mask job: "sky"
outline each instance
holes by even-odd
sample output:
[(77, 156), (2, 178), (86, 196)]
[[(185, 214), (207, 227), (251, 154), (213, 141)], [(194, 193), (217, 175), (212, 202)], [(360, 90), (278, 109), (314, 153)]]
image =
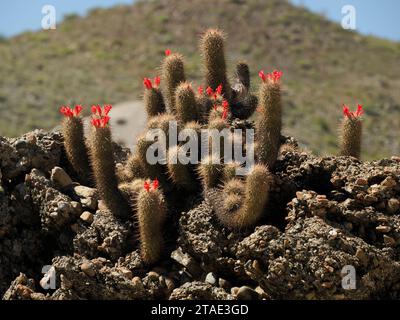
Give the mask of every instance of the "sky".
[[(400, 41), (400, 0), (290, 0), (294, 4), (303, 5), (313, 11), (324, 14), (327, 18), (340, 23), (343, 17), (342, 8), (345, 5), (353, 5), (356, 11), (356, 30), (364, 34), (370, 34), (393, 40)], [(0, 35), (8, 37), (15, 35), (28, 30), (37, 30), (41, 28), (41, 22), (43, 17), (42, 8), (45, 5), (53, 5), (56, 10), (56, 21), (60, 22), (62, 18), (65, 14), (76, 13), (83, 16), (90, 8), (97, 7), (109, 7), (118, 4), (131, 4), (134, 0), (0, 0)]]

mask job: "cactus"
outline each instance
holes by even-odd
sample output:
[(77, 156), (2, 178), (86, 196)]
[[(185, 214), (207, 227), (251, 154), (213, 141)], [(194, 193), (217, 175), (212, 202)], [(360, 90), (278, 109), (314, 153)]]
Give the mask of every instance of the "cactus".
[(115, 162), (112, 145), (111, 131), (108, 125), (109, 119), (108, 113), (112, 106), (105, 106), (103, 111), (100, 106), (93, 106), (92, 109), (93, 117), (91, 121), (92, 127), (90, 132), (89, 147), (91, 163), (97, 188), (102, 199), (113, 215), (122, 218), (127, 218), (130, 214), (131, 210), (129, 204), (123, 196), (118, 187), (118, 180), (116, 174)]
[(226, 181), (230, 181), (230, 180), (235, 178), (236, 176), (236, 169), (242, 166), (241, 165), (241, 164), (237, 162), (229, 162), (224, 165), (223, 172), (223, 180)]
[(178, 145), (177, 145), (169, 149), (168, 156), (169, 160), (167, 166), (169, 175), (172, 180), (177, 186), (181, 188), (189, 191), (193, 191), (196, 187), (196, 183), (191, 173), (188, 165), (184, 164), (179, 161), (179, 157), (183, 152)]
[(176, 109), (177, 119), (182, 123), (198, 120), (198, 115), (197, 104), (195, 94), (190, 84), (186, 82), (179, 84), (176, 90), (175, 96), (176, 106), (175, 104)]
[(135, 153), (133, 157), (137, 158), (135, 165), (138, 163), (141, 166), (137, 167), (132, 167), (132, 169), (142, 170), (142, 177), (154, 179), (161, 176), (163, 171), (161, 165), (158, 163), (154, 164), (150, 164), (147, 160), (146, 154), (149, 147), (155, 142), (146, 140), (146, 136), (147, 135), (143, 134), (137, 138), (136, 149)]
[(343, 111), (344, 117), (342, 121), (341, 128), (340, 154), (340, 155), (345, 156), (351, 156), (359, 159), (361, 151), (362, 129), (362, 124), (361, 117), (363, 113), (363, 109), (361, 105), (358, 105), (356, 112), (350, 112), (348, 106), (344, 104)]
[(259, 74), (263, 82), (260, 88), (259, 97), (259, 101), (261, 108), (259, 117), (256, 126), (257, 152), (259, 156), (259, 161), (271, 168), (272, 170), (277, 159), (280, 147), (281, 136), (282, 118), (281, 86), (280, 81), (283, 72), (275, 71), (272, 73), (266, 75), (261, 70)]
[(216, 187), (220, 183), (220, 179), (223, 166), (220, 161), (220, 158), (214, 155), (210, 156), (203, 158), (197, 169), (198, 173), (201, 178), (204, 189), (212, 188)]
[(140, 235), (140, 248), (143, 261), (147, 264), (152, 264), (158, 261), (161, 255), (164, 243), (163, 236), (163, 227), (166, 217), (166, 206), (164, 198), (161, 192), (158, 188), (158, 180), (155, 180), (151, 185), (147, 180), (144, 184), (144, 190), (140, 191), (137, 198), (137, 217)]
[(272, 181), (272, 177), (266, 166), (256, 164), (252, 170), (246, 178), (245, 185), (241, 180), (235, 179), (231, 180), (224, 185), (221, 193), (223, 203), (220, 209), (216, 210), (217, 216), (222, 224), (227, 227), (234, 229), (239, 229), (252, 226), (261, 218), (266, 204), (269, 198), (269, 192)]
[(165, 84), (164, 91), (169, 109), (172, 113), (176, 113), (175, 104), (175, 93), (176, 89), (181, 82), (185, 82), (186, 80), (184, 69), (184, 65), (183, 56), (179, 54), (171, 54), (168, 50), (168, 54), (166, 51), (166, 56), (162, 64), (162, 75), (163, 83)]
[(246, 92), (250, 90), (250, 72), (248, 64), (242, 61), (241, 61), (236, 64), (236, 76), (238, 81), (243, 87)]
[(144, 103), (148, 118), (164, 113), (166, 110), (163, 97), (161, 92), (159, 88), (160, 82), (160, 77), (156, 77), (153, 82), (149, 78), (145, 78), (143, 82), (145, 87), (144, 96)]
[(220, 85), (222, 85), (224, 97), (229, 100), (231, 96), (231, 89), (227, 78), (225, 57), (224, 50), (224, 37), (223, 33), (219, 30), (215, 29), (208, 29), (204, 34), (201, 39), (200, 44), (200, 49), (203, 57), (205, 68), (205, 85), (210, 88), (215, 89)]
[(65, 106), (60, 107), (60, 111), (65, 117), (62, 123), (62, 132), (64, 140), (64, 146), (67, 158), (76, 174), (79, 181), (86, 184), (90, 184), (90, 179), (91, 171), (88, 159), (88, 152), (84, 136), (83, 121), (79, 116), (83, 108), (79, 105), (76, 105), (73, 110)]

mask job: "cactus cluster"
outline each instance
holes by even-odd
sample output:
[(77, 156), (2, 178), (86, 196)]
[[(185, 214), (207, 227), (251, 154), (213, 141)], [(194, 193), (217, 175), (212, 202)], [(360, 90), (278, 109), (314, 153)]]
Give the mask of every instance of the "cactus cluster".
[[(274, 181), (273, 171), (281, 148), (282, 113), (281, 82), (282, 72), (276, 71), (269, 73), (259, 72), (261, 82), (258, 97), (251, 93), (249, 66), (244, 61), (237, 62), (234, 82), (231, 86), (227, 73), (224, 48), (225, 36), (218, 29), (210, 29), (203, 34), (200, 41), (200, 49), (204, 62), (204, 84), (196, 89), (186, 79), (184, 57), (167, 49), (161, 65), (161, 75), (152, 79), (144, 77), (144, 104), (148, 119), (146, 131), (137, 139), (135, 150), (120, 170), (116, 171), (108, 113), (112, 106), (93, 106), (90, 135), (87, 143), (84, 138), (82, 121), (79, 115), (83, 107), (78, 106), (73, 109), (64, 107), (60, 110), (66, 117), (63, 123), (63, 130), (66, 154), (73, 168), (83, 181), (88, 180), (92, 173), (102, 199), (113, 214), (122, 219), (132, 218), (138, 222), (142, 257), (146, 263), (154, 263), (161, 257), (163, 242), (163, 227), (167, 214), (168, 193), (173, 192), (195, 194), (202, 189), (210, 201), (221, 224), (228, 228), (237, 229), (252, 227), (265, 215)], [(237, 175), (238, 169), (243, 169), (240, 163), (224, 158), (224, 150), (238, 140), (245, 154), (251, 150), (242, 137), (235, 132), (237, 120), (247, 120), (258, 109), (255, 126), (255, 163), (247, 175)], [(345, 105), (341, 139), (341, 155), (360, 157), (362, 106), (353, 114)], [(203, 159), (198, 148), (188, 148), (186, 142), (194, 139), (199, 146), (204, 142), (211, 150)], [(224, 129), (228, 135), (208, 136), (206, 141), (202, 141), (202, 131), (221, 133)], [(172, 145), (167, 143), (173, 133), (175, 129), (175, 134), (183, 139)], [(197, 159), (196, 164), (181, 161), (189, 155)], [(213, 152), (212, 144), (219, 145), (221, 154)], [(149, 153), (161, 161), (149, 163)]]

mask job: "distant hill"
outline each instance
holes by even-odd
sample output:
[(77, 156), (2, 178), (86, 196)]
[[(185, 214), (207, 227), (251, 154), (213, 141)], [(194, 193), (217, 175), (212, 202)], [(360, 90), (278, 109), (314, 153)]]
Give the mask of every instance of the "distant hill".
[(341, 103), (347, 103), (354, 107), (361, 102), (366, 109), (364, 143), (364, 159), (378, 158), (400, 153), (400, 44), (348, 31), (318, 15), (281, 0), (161, 0), (156, 1), (138, 1), (134, 5), (92, 10), (87, 17), (69, 16), (53, 31), (28, 32), (8, 40), (0, 40), (0, 135), (15, 135), (37, 127), (51, 128), (59, 122), (58, 106), (67, 103), (115, 103), (139, 98), (142, 92), (142, 77), (155, 75), (165, 48), (183, 53), (186, 57), (187, 74), (195, 82), (201, 82), (201, 59), (197, 50), (199, 34), (209, 27), (221, 27), (228, 35), (227, 54), (231, 71), (237, 60), (244, 59), (250, 64), (253, 77), (253, 90), (257, 89), (259, 69), (271, 70), (277, 68), (284, 71), (285, 133), (293, 135), (307, 148), (321, 154), (336, 153), (337, 125), (341, 116)]

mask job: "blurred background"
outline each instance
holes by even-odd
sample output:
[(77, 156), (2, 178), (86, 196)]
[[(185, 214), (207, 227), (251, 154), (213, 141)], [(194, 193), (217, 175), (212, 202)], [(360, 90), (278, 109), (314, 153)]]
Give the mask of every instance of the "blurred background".
[[(116, 105), (113, 115), (116, 134), (125, 138), (124, 142), (134, 141), (134, 133), (145, 125), (141, 101), (143, 76), (154, 77), (166, 48), (185, 54), (188, 77), (197, 85), (202, 82), (201, 61), (198, 51), (198, 37), (207, 27), (221, 27), (227, 34), (226, 55), (232, 76), (236, 60), (246, 60), (251, 66), (253, 90), (257, 90), (258, 71), (284, 70), (284, 132), (296, 137), (303, 147), (323, 155), (337, 153), (337, 127), (341, 117), (341, 106), (344, 102), (354, 108), (360, 102), (367, 112), (364, 118), (364, 159), (376, 159), (400, 153), (400, 18), (400, 1), (394, 0), (196, 0), (161, 0), (143, 1), (121, 0), (30, 0), (5, 0), (0, 3), (0, 135), (15, 136), (36, 128), (50, 129), (57, 125), (61, 117), (58, 111), (60, 105), (79, 103), (85, 105), (109, 103)], [(43, 30), (42, 23), (49, 11), (42, 12), (44, 5), (52, 5), (55, 10), (56, 29)], [(356, 30), (346, 30), (341, 25), (350, 19)], [(355, 12), (341, 11), (345, 5), (351, 5)]]

